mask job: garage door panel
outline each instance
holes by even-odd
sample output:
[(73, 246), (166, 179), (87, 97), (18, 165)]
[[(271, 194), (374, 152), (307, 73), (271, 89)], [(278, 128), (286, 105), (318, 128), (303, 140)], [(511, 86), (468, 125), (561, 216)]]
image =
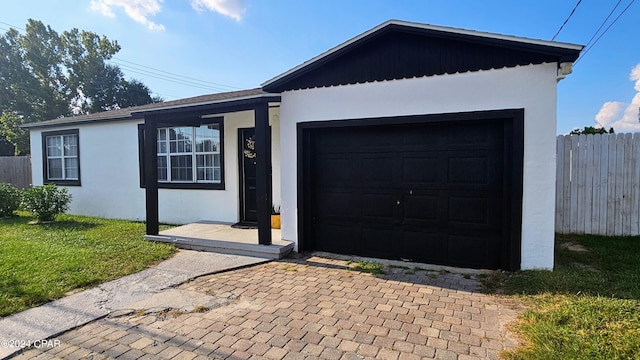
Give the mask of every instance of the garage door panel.
[(499, 231), (502, 225), (501, 221), (503, 212), (502, 209), (501, 197), (499, 193), (489, 191), (483, 196), (479, 196), (475, 192), (467, 192), (454, 194), (448, 197), (448, 220), (452, 225), (459, 226), (465, 226), (471, 229), (477, 230), (482, 229), (490, 229), (495, 231)]
[(499, 148), (502, 140), (502, 124), (499, 122), (481, 122), (483, 123), (458, 125), (450, 126), (447, 134), (448, 144), (451, 146), (462, 145), (466, 148), (475, 148), (479, 147), (492, 148)]
[(325, 218), (333, 218), (337, 217), (346, 218), (356, 218), (360, 216), (360, 206), (357, 206), (360, 200), (358, 194), (341, 189), (333, 191), (325, 189), (325, 190), (318, 192), (318, 196), (316, 200), (316, 207), (315, 211), (318, 217)]
[(363, 157), (360, 162), (361, 176), (361, 185), (366, 186), (372, 186), (386, 187), (391, 186), (394, 181), (394, 171), (393, 173), (395, 159), (386, 154), (376, 154), (379, 156), (373, 157)]
[(441, 264), (446, 262), (446, 255), (447, 251), (445, 238), (446, 234), (439, 232), (430, 232), (424, 229), (417, 229), (413, 230), (406, 230), (402, 232), (402, 258), (410, 260), (427, 262), (437, 264)]
[(404, 220), (422, 220), (437, 221), (438, 219), (439, 200), (437, 195), (404, 195), (403, 200)]
[(325, 154), (342, 153), (347, 152), (353, 148), (353, 141), (351, 140), (352, 136), (348, 132), (340, 131), (332, 131), (330, 136), (319, 136), (314, 139), (315, 144), (317, 148), (314, 149), (316, 154)]
[(360, 247), (360, 236), (358, 227), (352, 223), (346, 222), (335, 222), (328, 221), (316, 223), (314, 234), (316, 239), (321, 239), (321, 241), (316, 241), (315, 248), (319, 250), (340, 253), (356, 253)]
[(455, 265), (465, 266), (488, 267), (495, 267), (500, 254), (495, 247), (490, 245), (499, 239), (488, 237), (483, 237), (467, 235), (468, 236), (456, 235), (450, 235), (447, 242), (448, 246), (447, 252), (448, 254), (448, 262)]
[(393, 217), (397, 206), (395, 198), (397, 197), (392, 194), (366, 193), (361, 195), (362, 213), (362, 217), (377, 218), (385, 218), (389, 219)]
[(359, 151), (381, 151), (390, 147), (392, 148), (397, 146), (398, 132), (394, 129), (389, 129), (383, 132), (376, 127), (367, 127), (363, 128), (359, 128), (352, 130), (351, 144)]
[(489, 210), (487, 197), (450, 196), (449, 199), (449, 221), (461, 224), (466, 224), (488, 226), (488, 212)]
[(366, 256), (389, 257), (395, 257), (394, 242), (393, 243), (394, 235), (394, 231), (393, 227), (367, 224), (362, 226), (361, 233), (362, 231), (362, 247), (359, 252), (361, 254)]
[(402, 160), (402, 179), (403, 183), (407, 183), (427, 185), (438, 183), (440, 168), (438, 158), (434, 156), (429, 157), (404, 157)]
[(454, 157), (448, 159), (448, 182), (452, 184), (487, 184), (488, 180), (488, 173), (490, 172), (488, 159), (486, 157), (470, 156), (464, 157)]
[(407, 150), (418, 148), (422, 149), (427, 148), (436, 149), (447, 145), (447, 141), (443, 127), (434, 125), (430, 131), (404, 131), (402, 134), (402, 143)]
[(322, 157), (317, 160), (317, 167), (314, 172), (315, 173), (318, 186), (323, 186), (327, 187), (336, 186), (349, 186), (356, 183), (359, 177), (358, 164), (354, 159), (342, 157)]
[[(482, 268), (498, 268), (505, 229), (503, 205), (504, 167), (504, 140), (503, 123), (496, 121), (477, 122), (427, 123), (349, 128), (314, 129), (311, 134), (311, 172), (318, 175), (311, 179), (313, 238), (316, 248), (344, 253), (391, 258), (406, 258), (433, 263)], [(340, 229), (348, 229), (349, 236), (339, 235)], [(320, 147), (333, 145), (340, 147), (329, 150)], [(340, 244), (341, 240), (351, 244)]]

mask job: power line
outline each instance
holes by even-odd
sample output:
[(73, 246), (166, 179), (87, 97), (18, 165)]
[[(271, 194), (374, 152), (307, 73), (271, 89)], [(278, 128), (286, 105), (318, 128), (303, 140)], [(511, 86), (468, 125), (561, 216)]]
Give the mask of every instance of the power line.
[(228, 91), (228, 89), (208, 85), (204, 84), (200, 84), (195, 82), (174, 77), (160, 74), (126, 65), (115, 63), (120, 67), (128, 72), (130, 72), (146, 76), (155, 78), (166, 81), (171, 82), (178, 84), (192, 87), (210, 91)]
[(636, 0), (632, 0), (622, 11), (597, 38), (590, 47), (583, 51), (580, 56), (574, 63), (574, 65), (578, 63), (581, 59), (583, 59), (586, 55), (598, 42), (607, 32), (620, 18), (630, 7), (635, 1)]
[(10, 27), (10, 28), (14, 28), (18, 30), (25, 31), (26, 31), (25, 29), (21, 28), (5, 22), (0, 21), (0, 24), (6, 25)]
[[(159, 79), (165, 81), (209, 91), (228, 91), (242, 89), (237, 87), (203, 80), (178, 74), (151, 67), (133, 62), (120, 58), (114, 58), (107, 61), (112, 63), (129, 72)], [(24, 33), (26, 30), (8, 23), (0, 21), (0, 23), (12, 27)], [(1, 30), (9, 31), (9, 29), (0, 27)]]
[(595, 38), (602, 28), (607, 22), (611, 16), (615, 11), (622, 1), (623, 0), (618, 0), (618, 1), (614, 7), (593, 35), (589, 40), (585, 46), (585, 48), (589, 47), (589, 46), (593, 40)]
[(208, 84), (220, 87), (224, 87), (235, 90), (240, 90), (240, 88), (233, 86), (212, 82), (203, 80), (182, 75), (166, 71), (148, 66), (139, 64), (119, 58), (113, 57), (112, 62), (116, 62), (120, 61), (123, 62), (140, 67), (166, 74), (194, 81), (196, 82)]
[(580, 4), (582, 0), (578, 0), (578, 1), (567, 18), (565, 20), (561, 26), (552, 38), (552, 41), (555, 40), (564, 27), (568, 22), (575, 12), (577, 8)]
[[(163, 93), (155, 92), (153, 93), (164, 98), (176, 99), (179, 99), (180, 97), (173, 95)], [(165, 100), (167, 99), (163, 99)]]

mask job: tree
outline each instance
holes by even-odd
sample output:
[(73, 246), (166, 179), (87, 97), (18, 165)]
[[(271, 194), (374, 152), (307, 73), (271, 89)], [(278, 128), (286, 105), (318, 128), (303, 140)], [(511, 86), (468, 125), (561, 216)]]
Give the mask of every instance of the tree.
[(121, 49), (117, 42), (91, 32), (74, 29), (59, 34), (49, 26), (45, 26), (41, 21), (28, 19), (24, 35), (12, 28), (0, 37), (0, 116), (4, 119), (0, 124), (0, 137), (14, 144), (17, 153), (29, 152), (22, 148), (24, 142), (28, 143), (27, 133), (16, 131), (21, 124), (53, 119), (67, 116), (91, 113), (162, 101), (161, 98), (151, 96), (148, 87), (136, 80), (126, 80), (122, 71), (118, 66), (106, 63)]
[(14, 155), (19, 156), (17, 155), (29, 154), (30, 145), (28, 132), (20, 127), (22, 124), (22, 119), (14, 114), (9, 113), (0, 114), (0, 131), (6, 140), (14, 146)]
[(570, 132), (570, 135), (591, 134), (605, 134), (609, 133), (613, 134), (615, 130), (611, 127), (608, 132), (606, 129), (602, 128), (596, 128), (592, 126), (585, 126), (584, 129), (580, 130), (581, 129), (575, 129)]

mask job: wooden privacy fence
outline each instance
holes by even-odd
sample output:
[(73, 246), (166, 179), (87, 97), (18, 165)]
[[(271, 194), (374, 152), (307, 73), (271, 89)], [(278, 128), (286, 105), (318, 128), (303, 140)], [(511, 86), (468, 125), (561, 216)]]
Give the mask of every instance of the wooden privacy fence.
[(0, 183), (11, 183), (16, 187), (21, 189), (28, 188), (32, 182), (31, 177), (31, 164), (29, 156), (8, 156), (6, 157), (0, 157)]
[(557, 165), (555, 226), (558, 233), (575, 233), (609, 235), (640, 235), (640, 134), (631, 134), (562, 135), (557, 137)]

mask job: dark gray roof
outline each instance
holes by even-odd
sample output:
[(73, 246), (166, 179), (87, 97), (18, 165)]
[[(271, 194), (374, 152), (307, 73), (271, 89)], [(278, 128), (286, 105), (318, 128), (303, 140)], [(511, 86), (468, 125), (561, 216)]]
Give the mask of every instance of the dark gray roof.
[(34, 128), (81, 124), (91, 122), (120, 121), (142, 119), (142, 116), (135, 113), (139, 112), (159, 109), (178, 108), (195, 105), (229, 101), (260, 96), (268, 94), (260, 88), (252, 89), (204, 95), (170, 101), (156, 103), (90, 114), (67, 117), (33, 123), (24, 124), (22, 128)]

